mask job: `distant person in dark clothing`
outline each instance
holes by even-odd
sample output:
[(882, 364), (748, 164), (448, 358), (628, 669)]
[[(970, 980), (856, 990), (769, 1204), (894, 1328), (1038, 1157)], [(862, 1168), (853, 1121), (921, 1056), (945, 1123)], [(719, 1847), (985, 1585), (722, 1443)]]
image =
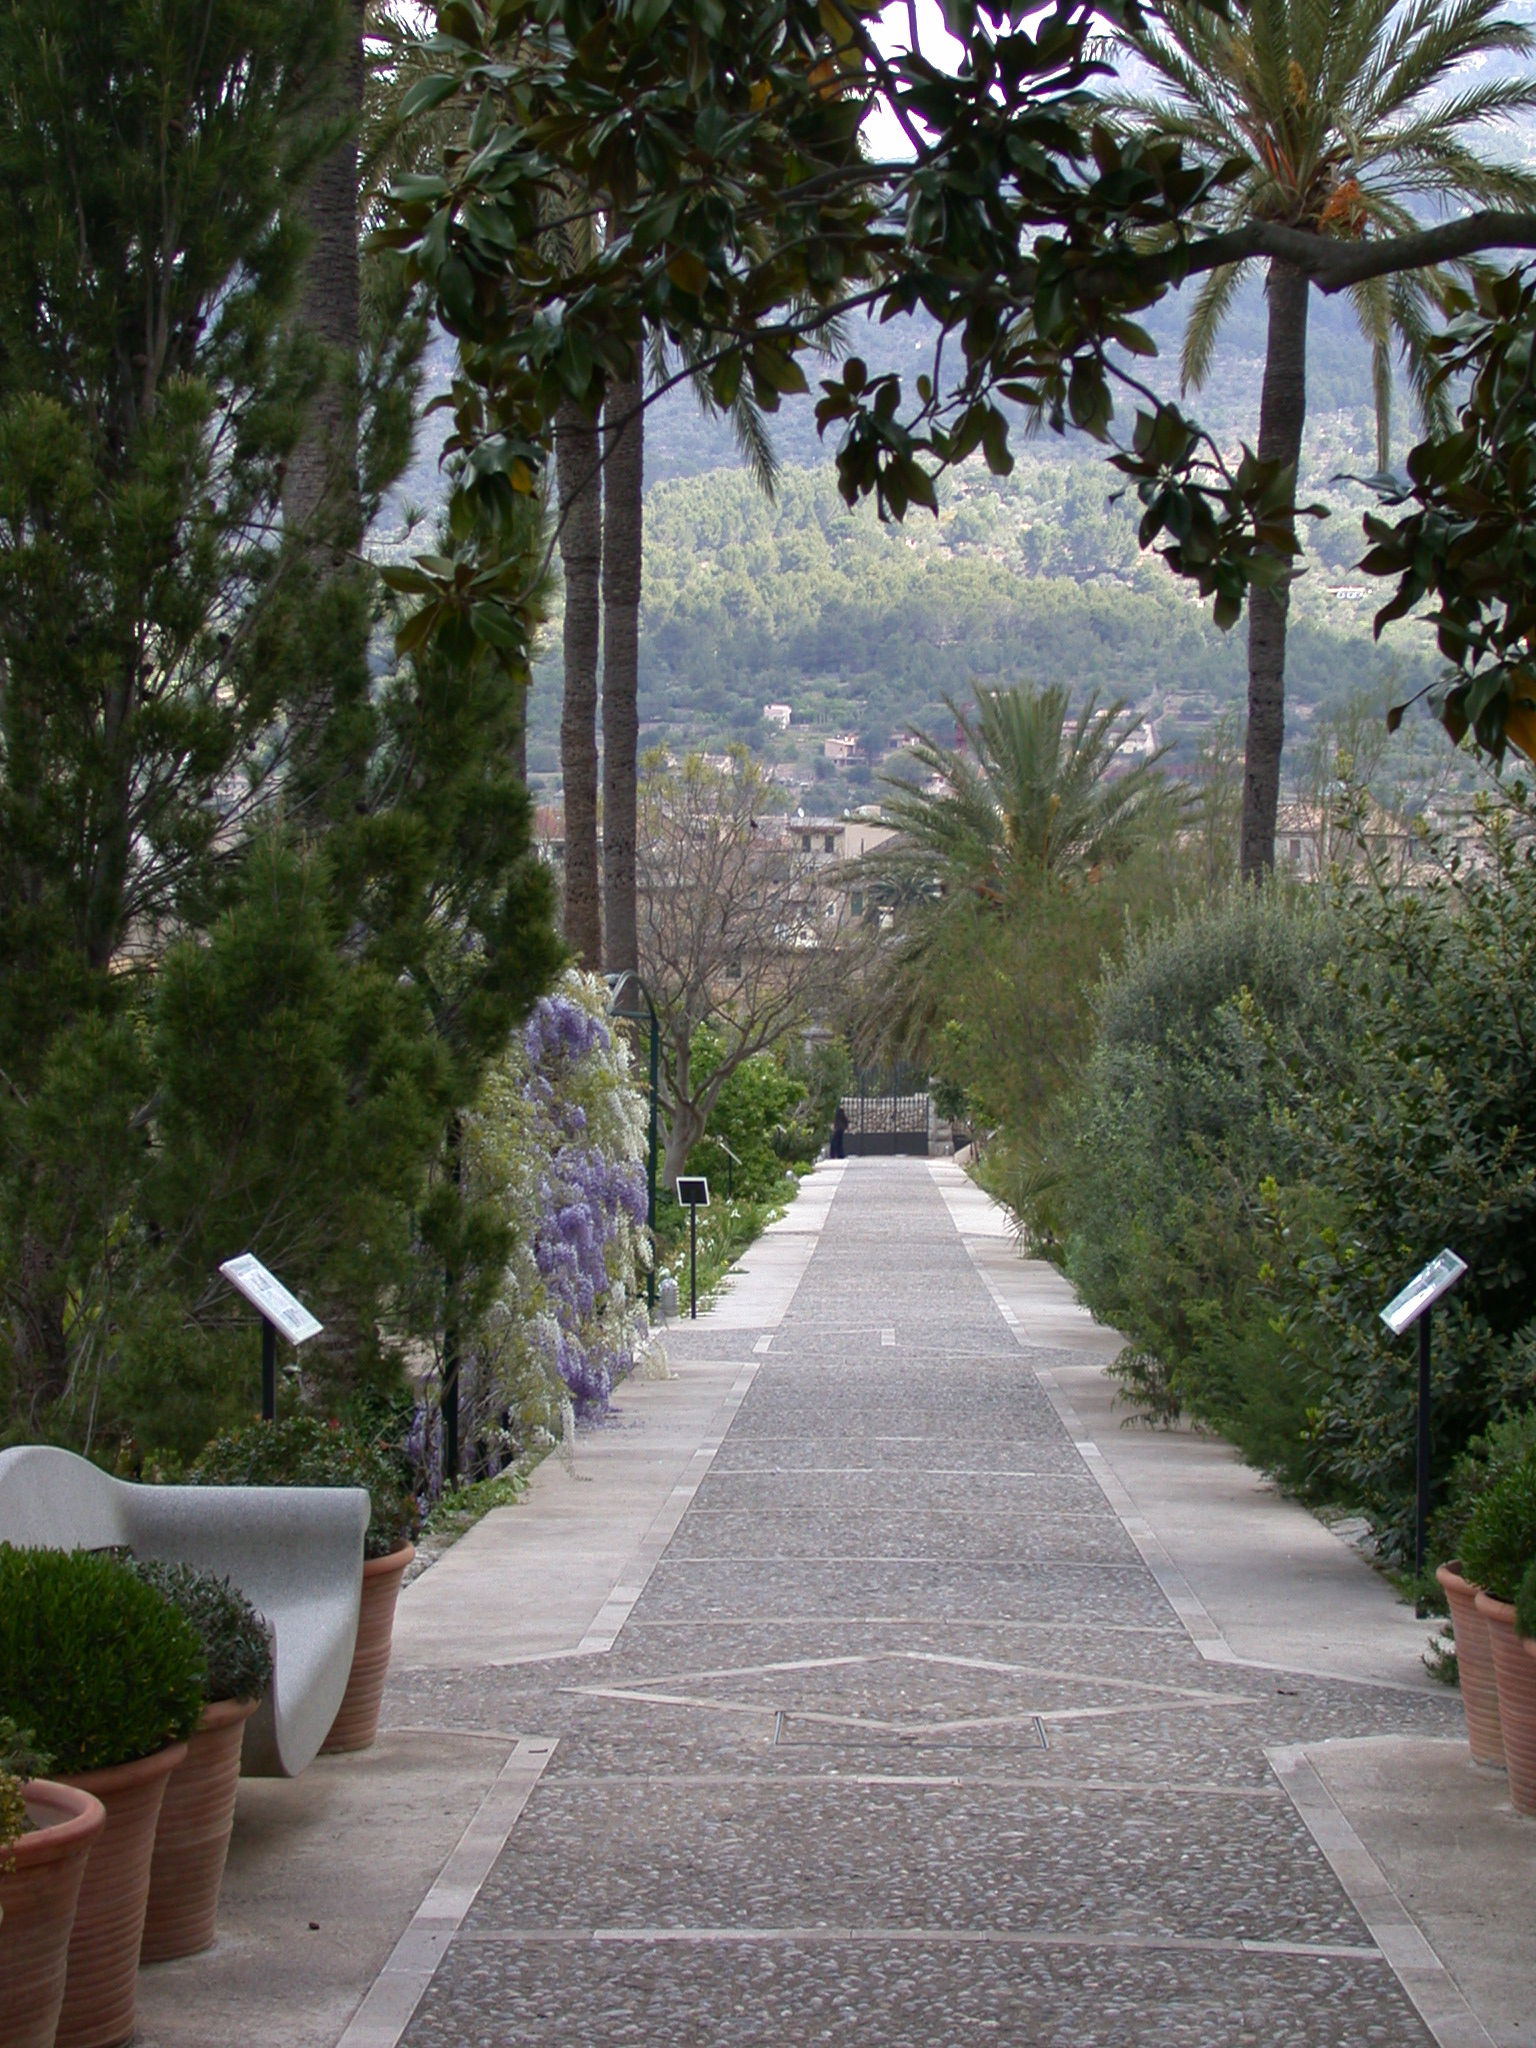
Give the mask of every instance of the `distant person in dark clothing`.
[(849, 1121), (846, 1111), (840, 1102), (834, 1113), (829, 1152), (829, 1156), (834, 1159), (842, 1159), (846, 1156), (845, 1149), (845, 1136)]

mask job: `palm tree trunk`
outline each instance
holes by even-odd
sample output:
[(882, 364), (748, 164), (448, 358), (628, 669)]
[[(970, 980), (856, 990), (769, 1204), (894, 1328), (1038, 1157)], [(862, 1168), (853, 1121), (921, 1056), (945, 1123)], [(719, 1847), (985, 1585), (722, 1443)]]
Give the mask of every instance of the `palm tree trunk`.
[[(1273, 868), (1284, 730), (1285, 669), (1289, 590), (1284, 582), (1273, 589), (1254, 589), (1249, 600), (1248, 669), (1248, 717), (1239, 866), (1244, 880), (1259, 884)], [(1268, 273), (1268, 331), (1257, 454), (1299, 468), (1306, 409), (1306, 348), (1310, 285), (1304, 272), (1274, 261)]]
[(304, 196), (304, 217), (311, 239), (301, 278), (298, 322), (325, 350), (323, 374), (283, 477), (284, 523), (344, 558), (359, 543), (363, 524), (358, 470), (357, 373), (360, 333), (357, 122), (363, 105), (365, 0), (345, 0), (351, 23), (335, 64), (317, 118), (349, 124), (343, 139), (317, 166)]
[(605, 406), (603, 501), (603, 909), (606, 969), (612, 974), (638, 971), (636, 872), (638, 719), (638, 634), (643, 555), (644, 409), (640, 376), (611, 386)]
[(596, 972), (602, 965), (601, 907), (598, 856), (598, 779), (597, 714), (602, 542), (598, 428), (569, 400), (561, 406), (556, 423), (556, 455), (560, 553), (565, 580), (564, 677), (561, 728), (561, 753), (565, 816), (564, 937), (581, 965)]

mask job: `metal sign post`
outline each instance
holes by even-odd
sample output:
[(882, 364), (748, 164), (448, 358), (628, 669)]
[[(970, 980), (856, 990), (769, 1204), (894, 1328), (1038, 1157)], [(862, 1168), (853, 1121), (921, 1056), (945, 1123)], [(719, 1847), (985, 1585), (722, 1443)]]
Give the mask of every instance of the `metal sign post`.
[[(1415, 1575), (1422, 1580), (1425, 1567), (1427, 1526), (1431, 1486), (1431, 1312), (1434, 1304), (1467, 1272), (1467, 1262), (1448, 1247), (1426, 1266), (1380, 1311), (1381, 1319), (1396, 1336), (1416, 1322), (1418, 1326), (1418, 1370), (1416, 1440), (1415, 1535)], [(1415, 1609), (1420, 1619), (1425, 1617), (1425, 1604), (1421, 1594)]]
[(709, 1204), (709, 1190), (707, 1178), (700, 1176), (679, 1176), (676, 1183), (676, 1197), (679, 1204), (688, 1206), (690, 1218), (690, 1319), (697, 1319), (697, 1243), (696, 1230), (698, 1209)]
[(304, 1306), (252, 1253), (220, 1263), (219, 1271), (260, 1313), (263, 1323), (262, 1374), (262, 1420), (275, 1421), (277, 1386), (276, 1343), (279, 1334), (296, 1347), (320, 1332), (323, 1326)]

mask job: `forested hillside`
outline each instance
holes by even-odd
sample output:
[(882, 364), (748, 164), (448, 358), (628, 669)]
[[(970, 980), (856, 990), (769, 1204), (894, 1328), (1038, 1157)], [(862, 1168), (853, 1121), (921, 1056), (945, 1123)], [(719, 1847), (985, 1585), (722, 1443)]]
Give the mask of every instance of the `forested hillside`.
[[(790, 704), (797, 722), (858, 733), (875, 759), (902, 726), (943, 723), (942, 699), (977, 679), (1067, 681), (1075, 692), (1125, 696), (1159, 720), (1158, 737), (1188, 756), (1220, 711), (1242, 702), (1243, 636), (1221, 633), (1160, 562), (1139, 553), (1132, 506), (1110, 503), (1112, 478), (1101, 459), (1043, 460), (1026, 455), (1013, 477), (993, 480), (976, 464), (945, 484), (938, 519), (918, 514), (902, 528), (882, 527), (870, 509), (846, 510), (829, 467), (786, 469), (771, 502), (739, 469), (655, 484), (648, 495), (641, 712), (653, 740), (768, 743), (761, 707), (772, 700)], [(1350, 567), (1360, 552), (1358, 512), (1343, 508), (1317, 530), (1315, 558), (1299, 592), (1292, 644), (1292, 698), (1300, 713), (1390, 681), (1415, 689), (1431, 675), (1422, 629), (1408, 626), (1375, 647), (1368, 622), (1378, 595)], [(552, 769), (559, 671), (543, 665), (533, 713), (533, 766)]]
[[(706, 417), (686, 385), (654, 401), (648, 432), (646, 564), (641, 656), (642, 714), (649, 742), (717, 744), (730, 737), (810, 761), (820, 744), (776, 742), (760, 720), (765, 702), (790, 703), (798, 726), (856, 732), (875, 753), (901, 727), (943, 721), (941, 698), (978, 679), (1023, 677), (1127, 696), (1156, 720), (1157, 737), (1186, 760), (1222, 710), (1238, 712), (1245, 692), (1243, 635), (1217, 633), (1203, 608), (1136, 543), (1134, 506), (1110, 504), (1116, 481), (1101, 452), (1082, 436), (1044, 433), (1022, 443), (1014, 476), (993, 480), (977, 461), (942, 486), (940, 518), (915, 512), (903, 527), (883, 528), (867, 506), (854, 514), (842, 504), (809, 399), (791, 400), (769, 424), (783, 467), (773, 501), (753, 484), (726, 423)], [(1312, 400), (1304, 491), (1335, 506), (1332, 519), (1308, 525), (1309, 567), (1297, 591), (1290, 651), (1293, 737), (1304, 737), (1307, 711), (1392, 682), (1415, 689), (1432, 676), (1426, 633), (1410, 625), (1373, 646), (1369, 618), (1382, 595), (1357, 573), (1364, 491), (1336, 480), (1375, 468), (1368, 360), (1348, 306), (1315, 298), (1308, 374)], [(1263, 295), (1254, 288), (1235, 307), (1208, 387), (1191, 404), (1222, 445), (1232, 449), (1255, 428), (1264, 336)], [(843, 336), (876, 369), (918, 370), (932, 347), (932, 329), (916, 319)], [(560, 679), (552, 630), (530, 707), (531, 767), (546, 777), (557, 768)], [(1171, 300), (1151, 317), (1163, 355), (1141, 372), (1162, 391), (1174, 389), (1182, 310)], [(398, 502), (431, 508), (441, 490), (430, 432)], [(450, 353), (445, 340), (433, 352), (428, 385), (446, 381)], [(1397, 410), (1399, 451), (1414, 423), (1405, 397)], [(851, 792), (840, 784), (821, 792), (829, 804)]]

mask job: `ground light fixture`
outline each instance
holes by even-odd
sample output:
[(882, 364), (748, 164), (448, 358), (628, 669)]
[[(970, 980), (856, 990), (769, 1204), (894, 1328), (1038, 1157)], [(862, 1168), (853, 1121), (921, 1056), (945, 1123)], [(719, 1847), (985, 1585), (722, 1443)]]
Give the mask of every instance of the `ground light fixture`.
[[(1423, 1267), (1380, 1312), (1381, 1319), (1396, 1336), (1415, 1324), (1419, 1327), (1414, 1555), (1416, 1578), (1423, 1583), (1430, 1490), (1431, 1392), (1431, 1312), (1435, 1303), (1455, 1286), (1468, 1269), (1467, 1262), (1448, 1247)], [(1415, 1606), (1418, 1617), (1424, 1619), (1426, 1610), (1422, 1591)]]
[(697, 1239), (696, 1234), (698, 1209), (709, 1205), (709, 1188), (707, 1177), (684, 1175), (676, 1179), (676, 1198), (680, 1206), (686, 1206), (689, 1211), (690, 1275), (690, 1319), (697, 1318)]

